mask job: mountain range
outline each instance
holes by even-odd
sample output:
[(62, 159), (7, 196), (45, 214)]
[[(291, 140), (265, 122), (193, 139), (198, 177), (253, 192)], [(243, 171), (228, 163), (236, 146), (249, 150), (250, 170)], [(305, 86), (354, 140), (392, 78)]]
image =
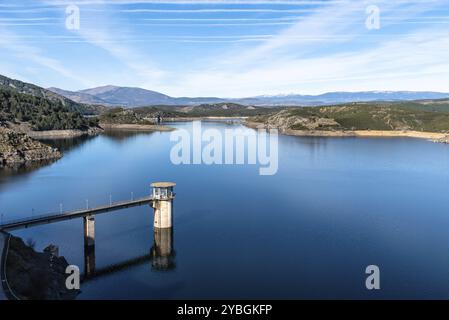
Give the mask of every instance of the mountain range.
[(387, 101), (397, 101), (439, 99), (449, 98), (449, 93), (422, 91), (376, 91), (354, 92), (333, 92), (316, 95), (308, 95), (292, 94), (288, 95), (260, 96), (234, 99), (230, 98), (206, 97), (172, 97), (158, 92), (140, 88), (126, 87), (121, 87), (108, 85), (94, 88), (77, 91), (69, 91), (56, 88), (48, 88), (48, 90), (62, 96), (79, 103), (112, 106), (132, 107), (158, 105), (188, 106), (206, 104), (211, 104), (227, 102), (245, 105), (268, 106), (313, 106), (354, 102)]

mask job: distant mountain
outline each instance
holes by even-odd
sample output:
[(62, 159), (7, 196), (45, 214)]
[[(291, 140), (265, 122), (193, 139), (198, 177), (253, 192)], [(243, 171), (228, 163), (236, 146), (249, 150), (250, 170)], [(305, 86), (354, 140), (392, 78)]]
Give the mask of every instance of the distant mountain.
[(48, 90), (61, 96), (63, 96), (75, 102), (79, 103), (90, 104), (107, 105), (109, 104), (105, 101), (99, 98), (92, 95), (80, 92), (74, 92), (66, 90), (64, 90), (56, 88), (48, 88)]
[(55, 88), (48, 88), (52, 91), (79, 103), (98, 104), (112, 106), (133, 107), (159, 105), (188, 106), (206, 104), (229, 103), (235, 103), (245, 105), (270, 106), (309, 106), (335, 104), (353, 102), (388, 101), (399, 101), (449, 98), (449, 93), (431, 92), (395, 91), (340, 92), (333, 92), (317, 95), (300, 95), (294, 94), (288, 95), (260, 96), (237, 99), (231, 99), (212, 97), (173, 97), (157, 92), (140, 88), (109, 86), (104, 86), (95, 88), (72, 92)]
[(166, 95), (153, 91), (143, 89), (139, 88), (125, 87), (107, 86), (95, 88), (79, 91), (79, 93), (89, 95), (106, 102), (106, 103), (110, 105), (133, 106), (141, 106), (151, 104), (172, 104), (171, 102), (172, 98)]
[(250, 98), (240, 99), (238, 103), (266, 106), (293, 106), (297, 105), (308, 106), (314, 106), (334, 104), (354, 102), (390, 101), (405, 101), (431, 99), (441, 99), (449, 97), (449, 93), (431, 92), (397, 91), (369, 91), (365, 92), (333, 92), (316, 95), (289, 95), (267, 96), (261, 96)]

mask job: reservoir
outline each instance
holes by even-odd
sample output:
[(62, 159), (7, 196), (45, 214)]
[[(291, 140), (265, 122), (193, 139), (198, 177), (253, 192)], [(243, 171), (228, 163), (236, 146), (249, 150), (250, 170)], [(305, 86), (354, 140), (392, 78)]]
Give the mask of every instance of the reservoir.
[[(96, 217), (95, 268), (112, 270), (82, 283), (79, 299), (323, 299), (331, 298), (352, 299), (449, 299), (449, 145), (408, 138), (327, 138), (279, 136), (278, 172), (273, 175), (259, 175), (259, 165), (208, 165), (204, 164), (176, 165), (170, 161), (170, 152), (175, 143), (170, 140), (170, 132), (129, 132), (113, 131), (95, 137), (45, 141), (63, 150), (64, 158), (50, 164), (16, 170), (0, 169), (0, 213), (5, 221), (48, 213), (100, 205), (115, 201), (150, 195), (150, 183), (157, 181), (176, 181), (174, 211), (173, 234), (169, 235), (172, 255), (169, 267), (160, 269), (152, 259), (138, 258), (147, 256), (154, 250), (153, 209), (149, 206), (135, 207)], [(60, 254), (83, 271), (85, 263), (82, 218), (12, 232), (26, 241), (36, 242), (35, 249), (41, 251), (49, 244), (58, 245)], [(365, 268), (374, 264), (380, 268), (381, 290), (367, 290)], [(245, 128), (240, 124), (202, 122), (203, 129), (212, 128), (222, 131), (228, 128)], [(192, 130), (192, 122), (172, 124), (174, 128)]]

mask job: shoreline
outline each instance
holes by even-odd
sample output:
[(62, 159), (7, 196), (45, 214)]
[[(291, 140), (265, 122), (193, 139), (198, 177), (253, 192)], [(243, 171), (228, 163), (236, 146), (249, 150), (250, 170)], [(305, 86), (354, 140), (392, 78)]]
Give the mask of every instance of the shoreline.
[[(449, 143), (449, 134), (444, 133), (420, 131), (404, 130), (400, 131), (388, 130), (361, 130), (339, 131), (304, 130), (299, 130), (287, 129), (278, 131), (282, 134), (293, 136), (314, 137), (369, 137), (373, 138), (380, 137), (388, 138), (401, 137), (425, 139), (435, 142)], [(263, 123), (251, 122), (245, 122), (246, 126), (253, 129), (260, 129), (258, 128), (266, 129)]]
[(172, 118), (164, 118), (164, 121), (171, 122), (189, 122), (193, 121), (212, 120), (245, 120), (249, 117), (241, 117), (237, 116), (233, 117), (221, 116), (210, 116), (208, 117), (192, 117)]
[(112, 124), (100, 123), (100, 127), (104, 130), (121, 130), (126, 131), (124, 130), (135, 131), (156, 131), (165, 132), (174, 131), (175, 129), (167, 126), (159, 125), (152, 125), (130, 124)]
[(98, 130), (85, 131), (81, 130), (58, 130), (36, 131), (31, 131), (25, 132), (27, 135), (34, 139), (55, 139), (74, 138), (89, 135), (89, 136), (99, 134), (102, 130), (98, 129)]

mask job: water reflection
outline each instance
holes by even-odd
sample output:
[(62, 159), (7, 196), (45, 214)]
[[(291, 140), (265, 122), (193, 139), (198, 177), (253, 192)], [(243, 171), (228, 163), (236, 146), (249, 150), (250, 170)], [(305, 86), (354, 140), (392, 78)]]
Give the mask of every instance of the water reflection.
[(175, 252), (173, 249), (173, 228), (166, 228), (162, 229), (156, 228), (154, 231), (154, 241), (153, 246), (150, 253), (152, 265), (152, 269), (158, 271), (166, 271), (175, 269), (176, 266), (175, 261)]
[(95, 274), (95, 246), (86, 246), (85, 244), (84, 249), (84, 275), (85, 279), (90, 278)]
[(11, 175), (18, 176), (23, 175), (40, 168), (43, 166), (49, 165), (53, 163), (58, 160), (52, 159), (48, 160), (45, 160), (35, 161), (17, 164), (4, 166), (0, 166), (0, 183), (3, 177), (4, 177), (13, 176)]
[(128, 139), (136, 137), (142, 135), (150, 135), (154, 134), (154, 132), (142, 131), (122, 130), (105, 130), (101, 135), (115, 142), (120, 143), (127, 141)]
[(167, 271), (176, 269), (175, 258), (175, 252), (173, 248), (173, 228), (167, 228), (163, 229), (154, 229), (154, 242), (149, 254), (143, 255), (98, 269), (96, 267), (95, 246), (84, 245), (84, 276), (83, 281), (88, 281), (102, 276), (121, 271), (146, 263), (151, 261), (151, 267), (153, 271)]
[[(25, 177), (29, 174), (41, 168), (53, 164), (60, 159), (48, 159), (44, 160), (33, 161), (12, 165), (4, 166), (0, 166), (0, 186), (3, 182), (7, 182), (7, 178), (12, 177), (16, 178), (21, 176)], [(76, 149), (85, 143), (93, 137), (83, 136), (81, 137), (70, 138), (52, 139), (37, 139), (41, 142), (54, 148), (56, 148), (64, 154)]]
[(88, 141), (94, 138), (95, 137), (85, 135), (85, 136), (76, 137), (70, 138), (46, 139), (39, 139), (39, 141), (57, 149), (63, 153), (67, 153), (73, 149), (78, 147), (82, 145)]

